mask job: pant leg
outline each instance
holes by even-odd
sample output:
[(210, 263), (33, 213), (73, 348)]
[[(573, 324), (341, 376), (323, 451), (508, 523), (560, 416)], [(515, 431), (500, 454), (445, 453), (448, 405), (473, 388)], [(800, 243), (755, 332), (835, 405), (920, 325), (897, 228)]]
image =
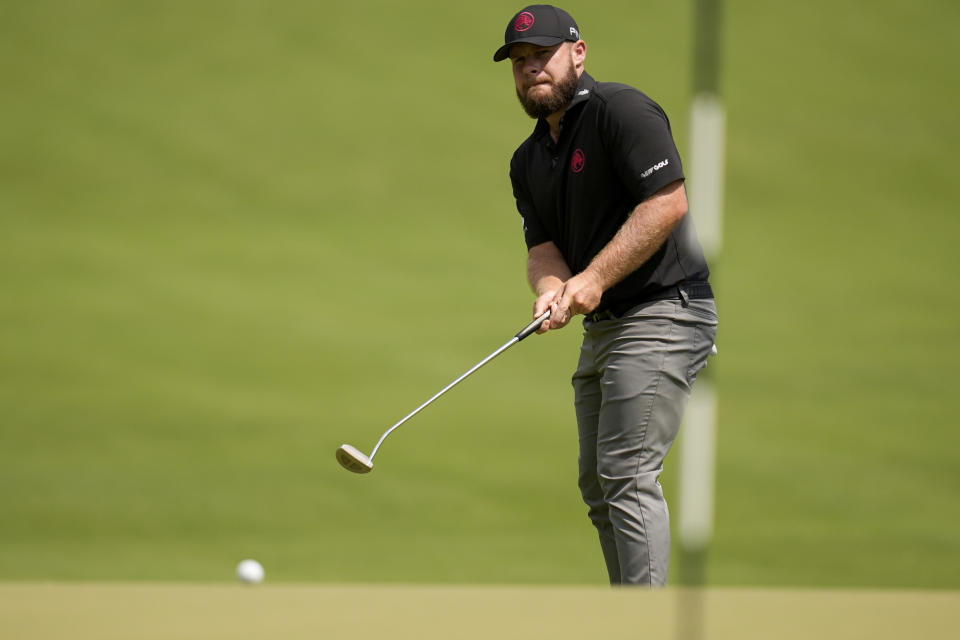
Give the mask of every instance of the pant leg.
[(602, 401), (601, 379), (593, 361), (593, 351), (589, 333), (585, 333), (578, 368), (572, 379), (579, 438), (579, 473), (578, 484), (584, 501), (588, 508), (588, 516), (598, 532), (600, 544), (611, 585), (621, 584), (619, 557), (608, 506), (597, 473), (597, 432)]
[(713, 301), (691, 301), (687, 308), (678, 301), (667, 300), (641, 305), (619, 320), (597, 323), (594, 334), (594, 363), (599, 374), (602, 397), (596, 428), (596, 474), (608, 510), (607, 515), (613, 530), (622, 584), (662, 586), (667, 583), (670, 555), (669, 511), (659, 482), (664, 460), (677, 435), (694, 378), (706, 361), (716, 333), (716, 316)]

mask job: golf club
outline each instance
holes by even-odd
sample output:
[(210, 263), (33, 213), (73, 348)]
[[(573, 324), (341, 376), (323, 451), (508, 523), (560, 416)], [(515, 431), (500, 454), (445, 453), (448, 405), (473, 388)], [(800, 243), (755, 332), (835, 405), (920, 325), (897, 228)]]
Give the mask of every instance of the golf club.
[(386, 438), (395, 430), (438, 398), (490, 361), (512, 346), (538, 330), (544, 321), (549, 318), (550, 313), (548, 309), (518, 333), (509, 341), (475, 365), (405, 417), (388, 429), (380, 438), (369, 457), (354, 447), (348, 444), (344, 444), (336, 450), (336, 457), (339, 463), (346, 469), (355, 473), (369, 473), (373, 468), (373, 459)]

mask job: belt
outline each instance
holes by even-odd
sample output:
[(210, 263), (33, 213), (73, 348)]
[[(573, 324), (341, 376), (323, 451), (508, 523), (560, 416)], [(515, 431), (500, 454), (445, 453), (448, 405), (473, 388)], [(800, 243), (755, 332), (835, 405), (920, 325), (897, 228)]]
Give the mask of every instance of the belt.
[(653, 294), (632, 300), (614, 303), (602, 310), (597, 311), (584, 315), (587, 321), (595, 322), (603, 320), (617, 319), (637, 305), (656, 301), (680, 299), (685, 307), (691, 299), (707, 299), (715, 297), (711, 286), (708, 282), (685, 282), (667, 288)]

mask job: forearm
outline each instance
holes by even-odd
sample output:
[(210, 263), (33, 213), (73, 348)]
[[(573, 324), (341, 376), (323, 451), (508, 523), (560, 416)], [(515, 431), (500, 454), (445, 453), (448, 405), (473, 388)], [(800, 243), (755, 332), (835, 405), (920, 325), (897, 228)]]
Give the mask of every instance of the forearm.
[(683, 182), (676, 182), (662, 190), (636, 207), (615, 236), (594, 258), (584, 271), (598, 282), (602, 291), (606, 291), (643, 265), (662, 245), (687, 211), (687, 204)]
[(547, 242), (533, 247), (529, 250), (527, 264), (527, 278), (532, 289), (538, 297), (548, 292), (559, 290), (565, 281), (571, 277), (572, 273), (563, 256), (557, 247), (553, 242)]
[(549, 308), (551, 312), (550, 319), (542, 325), (540, 332), (565, 326), (573, 315), (590, 313), (600, 304), (603, 293), (640, 267), (660, 248), (687, 211), (687, 202), (682, 181), (677, 181), (664, 188), (637, 206), (616, 234), (583, 271), (574, 276), (554, 244), (548, 242), (531, 249), (528, 259), (528, 279), (538, 296), (534, 310), (536, 315)]

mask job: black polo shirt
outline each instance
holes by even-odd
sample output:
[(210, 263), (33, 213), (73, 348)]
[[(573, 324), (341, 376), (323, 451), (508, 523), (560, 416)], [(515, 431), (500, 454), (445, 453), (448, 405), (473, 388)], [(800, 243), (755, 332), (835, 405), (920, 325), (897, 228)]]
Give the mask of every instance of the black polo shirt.
[[(553, 143), (547, 121), (539, 120), (531, 136), (513, 154), (510, 173), (518, 209), (523, 219), (527, 249), (551, 240), (556, 244), (574, 274), (581, 272), (611, 240), (637, 205), (671, 183), (685, 177), (666, 114), (657, 103), (636, 89), (619, 83), (598, 83), (585, 72), (581, 76), (577, 93), (561, 122), (559, 142)], [(683, 282), (706, 282), (710, 274), (689, 216), (684, 216), (660, 249), (638, 269), (605, 293), (597, 310), (639, 303)]]

